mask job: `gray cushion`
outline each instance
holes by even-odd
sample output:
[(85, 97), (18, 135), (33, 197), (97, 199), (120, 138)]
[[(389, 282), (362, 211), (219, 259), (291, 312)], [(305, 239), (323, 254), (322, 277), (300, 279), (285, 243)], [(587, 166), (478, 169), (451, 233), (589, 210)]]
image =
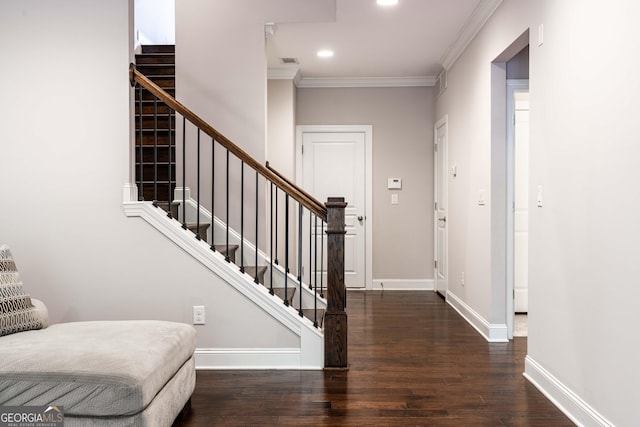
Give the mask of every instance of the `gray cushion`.
[(22, 283), (14, 260), (8, 245), (2, 245), (0, 248), (0, 336), (8, 335), (18, 332), (42, 328), (43, 324), (36, 309), (32, 304), (30, 296), (23, 290)]
[(185, 324), (161, 321), (97, 321), (55, 324), (46, 329), (29, 331), (0, 338), (0, 406), (33, 405), (62, 405), (68, 416), (113, 416), (134, 415), (145, 409), (164, 386), (193, 354), (195, 349), (196, 333), (193, 327)]
[(181, 368), (155, 397), (145, 410), (134, 415), (107, 417), (90, 417), (65, 415), (64, 427), (171, 427), (175, 419), (191, 396), (195, 388), (196, 373), (194, 360), (192, 356)]

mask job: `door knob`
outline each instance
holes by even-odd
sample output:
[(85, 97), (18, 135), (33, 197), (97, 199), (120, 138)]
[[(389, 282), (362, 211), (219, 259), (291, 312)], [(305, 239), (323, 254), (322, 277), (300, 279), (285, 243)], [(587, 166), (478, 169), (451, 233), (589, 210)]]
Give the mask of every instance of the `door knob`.
[(359, 222), (362, 222), (364, 218), (363, 216), (358, 216), (357, 219)]
[(438, 221), (441, 221), (446, 222), (446, 217), (442, 217), (444, 218), (438, 218)]

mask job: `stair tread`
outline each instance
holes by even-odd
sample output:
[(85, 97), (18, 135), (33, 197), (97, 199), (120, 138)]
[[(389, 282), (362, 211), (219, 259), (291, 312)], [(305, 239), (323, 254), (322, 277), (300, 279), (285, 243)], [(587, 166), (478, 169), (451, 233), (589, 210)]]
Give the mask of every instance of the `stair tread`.
[(145, 57), (164, 56), (172, 56), (176, 57), (174, 52), (142, 52), (136, 54), (135, 53), (136, 57)]
[[(317, 317), (318, 325), (321, 329), (323, 325), (324, 315), (326, 311), (325, 309), (318, 308), (320, 309), (317, 309)], [(302, 309), (304, 317), (312, 321), (313, 323), (314, 319), (314, 312), (316, 312), (316, 310), (312, 308), (308, 309)]]
[(229, 252), (233, 252), (237, 250), (239, 247), (239, 245), (233, 245), (231, 244), (227, 246), (226, 244), (217, 244), (213, 246), (215, 246), (216, 250), (220, 252), (221, 253), (226, 254), (228, 249)]
[(175, 45), (141, 45), (141, 55), (160, 54), (175, 55)]
[[(274, 294), (280, 298), (284, 301), (285, 300), (284, 295), (285, 297), (285, 288), (273, 288)], [(295, 296), (296, 288), (289, 287), (288, 289), (287, 287), (288, 301), (291, 302)]]
[(180, 205), (180, 202), (176, 201), (170, 201), (172, 202), (164, 201), (159, 201), (158, 200), (157, 205), (161, 207), (168, 206), (170, 203), (173, 207), (174, 206)]
[(200, 227), (206, 227), (206, 228), (210, 227), (211, 224), (209, 223), (204, 223), (202, 222), (198, 224), (199, 223), (191, 222), (187, 222), (186, 225), (189, 228), (197, 228), (199, 224)]

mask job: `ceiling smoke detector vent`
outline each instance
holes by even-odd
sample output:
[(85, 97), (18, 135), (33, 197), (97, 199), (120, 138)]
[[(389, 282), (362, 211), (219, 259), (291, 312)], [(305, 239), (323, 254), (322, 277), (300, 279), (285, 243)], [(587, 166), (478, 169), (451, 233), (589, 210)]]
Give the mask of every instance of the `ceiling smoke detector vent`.
[(281, 63), (284, 64), (299, 64), (299, 62), (297, 58), (286, 57), (283, 57), (279, 58)]

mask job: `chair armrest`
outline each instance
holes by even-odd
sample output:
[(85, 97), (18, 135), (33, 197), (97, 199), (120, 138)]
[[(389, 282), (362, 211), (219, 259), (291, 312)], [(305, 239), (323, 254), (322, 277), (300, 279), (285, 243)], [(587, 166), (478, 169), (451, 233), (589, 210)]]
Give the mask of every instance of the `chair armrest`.
[(43, 328), (47, 328), (49, 325), (49, 321), (48, 310), (45, 304), (41, 301), (37, 299), (32, 298), (31, 300), (33, 305), (36, 309), (39, 316), (43, 324)]

